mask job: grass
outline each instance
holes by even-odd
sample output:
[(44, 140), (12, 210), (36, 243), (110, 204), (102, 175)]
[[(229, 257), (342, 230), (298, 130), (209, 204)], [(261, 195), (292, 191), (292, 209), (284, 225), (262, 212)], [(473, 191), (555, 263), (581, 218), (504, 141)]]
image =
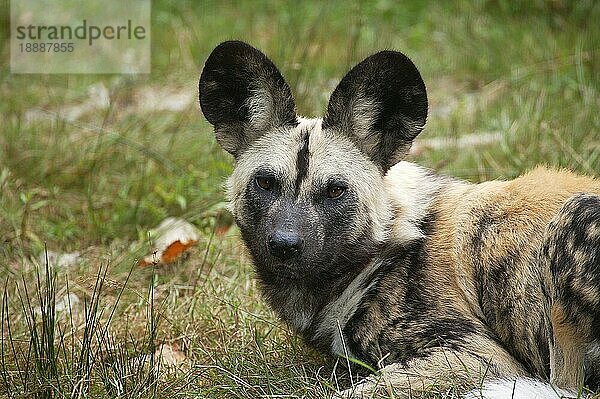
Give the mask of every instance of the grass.
[[(347, 387), (350, 379), (341, 364), (308, 348), (285, 328), (263, 304), (247, 258), (241, 249), (237, 232), (224, 208), (221, 184), (232, 168), (232, 159), (216, 145), (209, 124), (200, 116), (196, 100), (197, 79), (204, 59), (219, 41), (241, 38), (264, 50), (275, 61), (292, 87), (301, 115), (322, 115), (331, 91), (350, 66), (376, 50), (387, 48), (404, 50), (418, 66), (429, 89), (430, 118), (411, 160), (448, 174), (474, 181), (513, 177), (541, 163), (595, 175), (600, 166), (600, 5), (593, 1), (570, 2), (565, 0), (424, 2), (362, 1), (198, 2), (156, 0), (152, 10), (152, 74), (141, 76), (109, 75), (11, 75), (8, 66), (8, 29), (0, 30), (0, 53), (5, 61), (0, 68), (0, 275), (2, 283), (2, 350), (0, 395), (58, 397), (89, 394), (95, 397), (134, 397), (249, 398), (282, 395), (289, 397), (324, 397), (336, 387)], [(167, 266), (137, 268), (135, 259), (145, 253), (147, 231), (169, 215), (184, 218), (199, 227), (203, 237), (187, 258)], [(491, 134), (496, 140), (470, 149), (430, 145), (433, 139)], [(81, 252), (76, 264), (66, 269), (45, 261), (44, 248), (57, 252)], [(161, 364), (161, 351), (173, 348), (185, 355), (185, 361)], [(79, 298), (70, 311), (56, 309), (68, 293)], [(9, 6), (3, 1), (0, 10), (3, 26), (8, 26)], [(108, 106), (97, 105), (98, 92), (110, 97)]]

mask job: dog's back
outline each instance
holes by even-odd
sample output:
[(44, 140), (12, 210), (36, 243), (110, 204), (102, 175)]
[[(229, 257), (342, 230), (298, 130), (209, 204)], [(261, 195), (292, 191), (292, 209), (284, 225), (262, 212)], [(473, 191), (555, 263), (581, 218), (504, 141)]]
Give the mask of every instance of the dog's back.
[[(475, 185), (456, 184), (438, 197), (432, 208), (432, 212), (439, 215), (439, 228), (433, 230), (428, 251), (431, 267), (436, 274), (453, 273), (460, 292), (464, 297), (470, 313), (483, 320), (513, 356), (526, 366), (527, 370), (536, 375), (548, 377), (550, 370), (550, 351), (553, 343), (550, 313), (552, 308), (554, 283), (550, 265), (540, 259), (542, 248), (554, 237), (548, 237), (547, 231), (551, 221), (566, 218), (563, 207), (570, 198), (579, 193), (600, 193), (600, 183), (592, 178), (580, 176), (567, 171), (559, 171), (540, 167), (512, 181), (496, 181)], [(572, 244), (560, 249), (566, 251), (599, 251), (592, 241), (588, 241), (585, 248)], [(576, 235), (575, 229), (587, 229), (591, 226), (579, 226), (575, 223), (568, 228)], [(600, 297), (596, 288), (595, 300), (596, 308), (600, 303)], [(571, 339), (582, 340), (574, 335)]]

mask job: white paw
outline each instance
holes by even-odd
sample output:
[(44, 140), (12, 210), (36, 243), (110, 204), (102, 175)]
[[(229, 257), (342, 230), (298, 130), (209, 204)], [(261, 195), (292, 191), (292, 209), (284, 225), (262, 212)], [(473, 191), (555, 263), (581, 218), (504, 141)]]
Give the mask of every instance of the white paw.
[(382, 386), (375, 381), (367, 380), (355, 385), (351, 388), (341, 391), (336, 392), (333, 397), (333, 399), (363, 399), (370, 398), (377, 389)]
[(372, 375), (364, 379), (352, 387), (345, 390), (336, 392), (333, 397), (335, 399), (363, 399), (372, 398), (377, 393), (393, 393), (394, 378), (399, 376), (398, 370), (400, 366), (393, 364), (395, 365), (389, 365), (380, 370), (379, 375)]

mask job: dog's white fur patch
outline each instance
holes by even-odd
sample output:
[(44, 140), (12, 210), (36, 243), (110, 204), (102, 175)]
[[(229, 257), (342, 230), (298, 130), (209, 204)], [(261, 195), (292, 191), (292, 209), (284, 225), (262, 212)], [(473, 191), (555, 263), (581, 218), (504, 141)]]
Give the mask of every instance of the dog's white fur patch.
[(514, 380), (500, 379), (485, 383), (481, 389), (477, 389), (465, 394), (464, 399), (549, 399), (572, 398), (585, 398), (589, 396), (585, 395), (579, 396), (577, 392), (569, 391), (551, 386), (550, 384), (530, 378), (519, 378)]
[(364, 284), (380, 266), (380, 262), (373, 262), (367, 267), (353, 280), (336, 300), (328, 304), (321, 312), (319, 316), (321, 319), (318, 327), (315, 333), (315, 338), (321, 340), (326, 337), (332, 339), (331, 347), (332, 353), (351, 357), (355, 357), (345, 345), (346, 338), (341, 334), (346, 324), (355, 312), (363, 297), (376, 282), (376, 280), (372, 280), (362, 289), (359, 288)]
[(413, 163), (402, 161), (390, 168), (385, 178), (385, 185), (390, 197), (395, 213), (395, 219), (390, 232), (392, 237), (401, 242), (407, 242), (423, 238), (423, 233), (417, 224), (427, 215), (427, 211), (435, 197), (435, 193), (450, 180), (433, 174), (426, 169)]

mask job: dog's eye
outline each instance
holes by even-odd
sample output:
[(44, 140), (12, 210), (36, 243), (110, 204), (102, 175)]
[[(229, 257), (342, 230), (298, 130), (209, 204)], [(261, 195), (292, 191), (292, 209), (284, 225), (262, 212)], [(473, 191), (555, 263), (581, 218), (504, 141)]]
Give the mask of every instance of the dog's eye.
[(262, 189), (267, 191), (271, 191), (272, 190), (274, 186), (274, 182), (272, 178), (261, 176), (257, 176), (255, 180), (257, 185)]
[(333, 185), (335, 186), (330, 186), (327, 190), (327, 197), (331, 199), (335, 199), (341, 197), (344, 193), (346, 190), (346, 188), (341, 186)]

